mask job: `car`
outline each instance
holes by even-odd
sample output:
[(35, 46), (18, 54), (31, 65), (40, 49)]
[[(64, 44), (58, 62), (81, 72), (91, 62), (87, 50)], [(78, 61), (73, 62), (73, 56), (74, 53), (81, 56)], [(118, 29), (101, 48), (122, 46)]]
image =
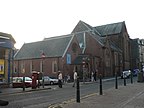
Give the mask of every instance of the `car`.
[[(49, 84), (50, 85), (58, 84), (58, 79), (53, 77), (45, 76), (44, 77), (44, 84), (47, 85)], [(42, 84), (42, 80), (40, 80), (40, 84)]]
[(125, 70), (127, 71), (123, 71), (121, 75), (121, 78), (129, 78), (131, 75), (131, 71), (129, 70)]
[[(23, 88), (24, 87), (23, 78), (24, 77), (13, 77), (12, 80), (13, 78), (12, 83), (13, 88)], [(32, 79), (29, 77), (25, 77), (25, 86), (26, 88), (31, 87), (32, 87)]]

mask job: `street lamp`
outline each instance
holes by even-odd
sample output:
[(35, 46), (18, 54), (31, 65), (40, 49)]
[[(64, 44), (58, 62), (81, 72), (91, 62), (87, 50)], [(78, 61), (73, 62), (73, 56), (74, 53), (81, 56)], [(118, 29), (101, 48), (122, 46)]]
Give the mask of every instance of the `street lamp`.
[(103, 64), (103, 76), (102, 74), (103, 78), (105, 74), (105, 51), (106, 47), (104, 46), (102, 47), (103, 51), (103, 62), (102, 60)]
[(43, 76), (42, 81), (42, 85), (44, 89), (44, 74), (43, 63), (45, 56), (44, 51), (41, 55), (42, 61), (42, 71), (43, 75), (41, 76)]

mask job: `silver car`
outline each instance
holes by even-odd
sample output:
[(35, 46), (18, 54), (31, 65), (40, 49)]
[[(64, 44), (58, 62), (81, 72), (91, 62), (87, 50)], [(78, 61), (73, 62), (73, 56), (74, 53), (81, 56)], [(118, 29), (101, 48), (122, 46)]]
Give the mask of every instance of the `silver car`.
[[(52, 85), (57, 84), (58, 84), (58, 79), (47, 76), (44, 76), (44, 83), (45, 85), (48, 84)], [(42, 80), (40, 80), (41, 85), (42, 84)]]

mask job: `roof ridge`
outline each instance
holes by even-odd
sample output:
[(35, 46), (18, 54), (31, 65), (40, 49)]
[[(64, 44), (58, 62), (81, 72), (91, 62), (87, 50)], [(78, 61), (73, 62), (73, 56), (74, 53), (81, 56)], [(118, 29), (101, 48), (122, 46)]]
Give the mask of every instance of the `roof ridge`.
[[(85, 22), (80, 20), (87, 28), (91, 30), (91, 28), (94, 28), (90, 25), (86, 23)], [(91, 26), (89, 27), (89, 26)], [(91, 28), (90, 28), (91, 27)]]
[(126, 21), (122, 21), (120, 22), (110, 23), (97, 26), (94, 27), (94, 28), (102, 26), (112, 25), (115, 24), (124, 23)]
[(72, 36), (72, 34), (68, 34), (66, 35), (56, 36), (45, 38), (42, 40), (45, 41), (50, 40), (63, 38)]
[(85, 23), (85, 22), (80, 20), (90, 31), (94, 31), (99, 35), (101, 35), (94, 27), (89, 24)]

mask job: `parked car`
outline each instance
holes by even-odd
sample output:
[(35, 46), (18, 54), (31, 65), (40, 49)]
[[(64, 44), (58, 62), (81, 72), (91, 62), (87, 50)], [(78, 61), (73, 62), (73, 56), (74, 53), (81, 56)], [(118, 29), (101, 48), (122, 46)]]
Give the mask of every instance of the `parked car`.
[[(13, 82), (12, 84), (13, 88), (22, 88), (24, 85), (23, 81), (23, 77), (13, 77), (12, 83)], [(25, 87), (28, 88), (26, 87), (31, 87), (32, 85), (32, 79), (29, 77), (25, 77)]]
[(131, 71), (129, 70), (125, 70), (127, 71), (123, 71), (121, 75), (121, 78), (129, 78), (131, 74)]
[[(54, 78), (55, 77), (44, 76), (44, 83), (45, 85), (50, 84), (51, 85), (58, 84), (58, 79)], [(40, 80), (40, 84), (42, 84), (42, 80)]]

